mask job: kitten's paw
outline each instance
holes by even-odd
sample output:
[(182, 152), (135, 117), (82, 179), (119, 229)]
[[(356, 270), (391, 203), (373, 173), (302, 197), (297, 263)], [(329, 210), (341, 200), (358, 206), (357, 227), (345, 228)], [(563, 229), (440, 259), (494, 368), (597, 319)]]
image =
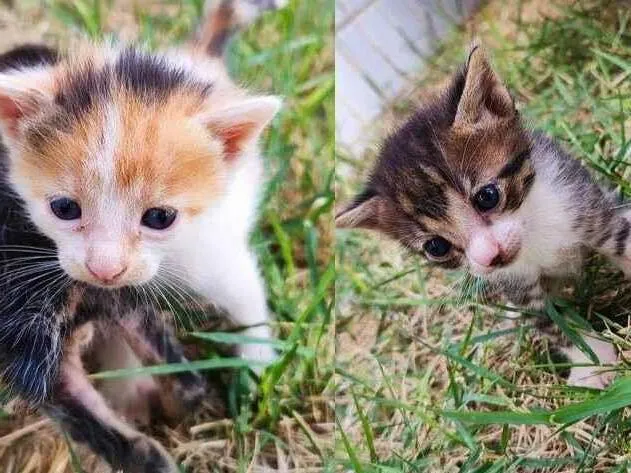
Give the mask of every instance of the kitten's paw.
[(611, 384), (615, 377), (615, 371), (607, 371), (606, 368), (596, 367), (572, 367), (567, 381), (567, 385), (579, 387), (586, 387), (603, 390)]
[(163, 447), (156, 441), (148, 437), (144, 436), (137, 439), (133, 442), (132, 450), (126, 464), (122, 466), (124, 473), (181, 473), (175, 462)]
[[(263, 343), (259, 344), (255, 343), (242, 344), (237, 347), (238, 354), (241, 358), (255, 362), (252, 366), (253, 371), (259, 376), (266, 367), (275, 361), (278, 357), (276, 350), (269, 344)], [(264, 340), (271, 340), (272, 336), (271, 329), (266, 325), (259, 325), (247, 329), (242, 332), (243, 336)]]
[(238, 350), (239, 356), (244, 359), (257, 363), (252, 365), (252, 369), (258, 376), (262, 373), (264, 369), (272, 363), (278, 358), (278, 354), (270, 345), (260, 344), (245, 344), (239, 345)]
[[(605, 389), (613, 380), (616, 373), (609, 368), (598, 366), (579, 366), (572, 367), (567, 381), (568, 385), (601, 389)], [(617, 350), (609, 341), (589, 335), (584, 335), (583, 339), (589, 346), (596, 355), (601, 364), (610, 365), (615, 365), (618, 360)], [(593, 362), (577, 347), (571, 346), (561, 350), (571, 363), (578, 364), (585, 364)]]

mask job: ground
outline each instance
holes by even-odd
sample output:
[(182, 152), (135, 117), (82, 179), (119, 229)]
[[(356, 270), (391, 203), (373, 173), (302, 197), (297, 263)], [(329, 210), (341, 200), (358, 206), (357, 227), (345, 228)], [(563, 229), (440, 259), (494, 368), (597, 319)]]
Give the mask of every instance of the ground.
[[(482, 304), (466, 295), (462, 275), (431, 269), (387, 240), (361, 231), (338, 231), (336, 238), (336, 383), (337, 454), (350, 471), (377, 472), (607, 472), (631, 470), (628, 405), (631, 401), (625, 361), (617, 369), (617, 381), (604, 395), (592, 390), (566, 387), (562, 374), (568, 366), (550, 361), (548, 342), (531, 329), (532, 320), (521, 319), (516, 327), (506, 324), (501, 307)], [(568, 2), (525, 0), (518, 2), (490, 1), (446, 42), (410, 90), (399, 99), (385, 115), (373, 140), (377, 143), (465, 60), (467, 47), (476, 36), (489, 48), (494, 64), (515, 95), (518, 107), (528, 123), (558, 138), (568, 150), (588, 166), (603, 185), (629, 197), (629, 109), (631, 105), (631, 32), (628, 28), (629, 12), (623, 2), (597, 1)], [(604, 336), (614, 341), (622, 354), (629, 350), (627, 323), (629, 311), (628, 286), (614, 270), (592, 260), (583, 280), (566, 300), (557, 300), (560, 316), (569, 335), (580, 334), (580, 319), (587, 318), (605, 325)], [(358, 191), (376, 151), (369, 151), (361, 158), (340, 154), (336, 190), (338, 207)]]
[[(332, 43), (333, 3), (329, 0), (307, 2), (292, 1), (285, 10), (267, 14), (232, 43), (227, 58), (232, 75), (255, 90), (282, 95), (286, 104), (265, 138), (266, 167), (269, 178), (259, 224), (252, 238), (268, 288), (268, 302), (276, 317), (275, 327), (283, 357), (259, 379), (256, 400), (249, 386), (253, 377), (246, 372), (208, 371), (215, 388), (205, 405), (174, 429), (157, 426), (153, 432), (187, 471), (194, 473), (244, 471), (322, 471), (331, 464), (333, 444), (333, 288), (334, 267), (332, 260), (333, 152), (333, 57)], [(202, 0), (162, 1), (86, 0), (41, 2), (31, 0), (15, 2), (15, 9), (0, 9), (0, 50), (25, 42), (44, 42), (65, 47), (82, 34), (98, 39), (107, 36), (142, 41), (150, 47), (169, 45), (185, 39), (194, 28), (202, 10)], [(8, 473), (80, 472), (72, 457), (72, 451), (82, 458), (84, 472), (102, 471), (80, 447), (73, 446), (47, 421), (13, 402), (4, 407), (0, 430), (0, 471)], [(223, 362), (215, 346), (196, 341), (196, 349), (220, 368)], [(214, 333), (214, 340), (226, 340), (226, 335)], [(185, 341), (192, 341), (186, 333), (180, 334)]]

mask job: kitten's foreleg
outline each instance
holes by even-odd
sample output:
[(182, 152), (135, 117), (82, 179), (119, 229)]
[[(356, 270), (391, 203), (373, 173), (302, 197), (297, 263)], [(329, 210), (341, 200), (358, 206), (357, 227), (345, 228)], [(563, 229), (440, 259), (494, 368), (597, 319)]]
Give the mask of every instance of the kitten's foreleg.
[[(237, 324), (247, 328), (243, 331), (244, 335), (268, 340), (271, 336), (271, 332), (264, 288), (255, 257), (244, 243), (240, 248), (232, 248), (229, 252), (211, 251), (203, 257), (198, 257), (196, 263), (192, 261), (187, 269), (191, 275), (191, 283), (197, 292), (227, 311), (230, 318)], [(246, 359), (267, 364), (273, 361), (277, 356), (271, 345), (252, 343), (238, 346), (239, 355)], [(260, 367), (254, 367), (255, 371), (260, 372)]]
[[(569, 385), (602, 389), (606, 388), (611, 382), (615, 375), (615, 371), (594, 364), (592, 360), (567, 338), (558, 326), (549, 317), (539, 317), (536, 322), (537, 329), (546, 335), (552, 343), (551, 347), (553, 351), (559, 353), (572, 364), (589, 365), (571, 367), (567, 381)], [(582, 338), (598, 358), (600, 365), (615, 365), (618, 359), (615, 346), (596, 332), (582, 333)]]
[[(553, 280), (539, 281), (535, 283), (527, 284), (515, 289), (511, 295), (511, 302), (531, 310), (541, 310), (545, 307), (546, 298), (557, 289), (561, 281)], [(614, 376), (613, 372), (604, 370), (597, 366), (582, 366), (580, 367), (572, 367), (567, 381), (569, 385), (591, 387), (602, 389), (609, 385)], [(584, 340), (599, 358), (601, 364), (614, 364), (617, 360), (617, 354), (614, 346), (594, 333), (584, 335)], [(565, 338), (558, 328), (548, 317), (541, 317), (537, 319), (537, 328), (552, 340), (561, 340)], [(564, 347), (555, 347), (574, 364), (587, 364), (592, 362), (579, 348), (571, 344)]]
[[(511, 307), (518, 307), (526, 310), (535, 311), (539, 311), (544, 308), (547, 295), (547, 293), (539, 279), (536, 280), (517, 284), (505, 288), (504, 294), (508, 301)], [(515, 318), (514, 311), (511, 311), (512, 315), (512, 318)]]
[(160, 444), (147, 436), (137, 431), (119, 419), (96, 389), (92, 385), (84, 369), (81, 359), (83, 348), (89, 341), (92, 331), (89, 323), (78, 329), (68, 341), (65, 347), (58, 380), (50, 401), (43, 405), (44, 412), (60, 424), (74, 441), (87, 444), (93, 451), (103, 457), (116, 471), (121, 470), (127, 473), (177, 473), (179, 470), (168, 454)]

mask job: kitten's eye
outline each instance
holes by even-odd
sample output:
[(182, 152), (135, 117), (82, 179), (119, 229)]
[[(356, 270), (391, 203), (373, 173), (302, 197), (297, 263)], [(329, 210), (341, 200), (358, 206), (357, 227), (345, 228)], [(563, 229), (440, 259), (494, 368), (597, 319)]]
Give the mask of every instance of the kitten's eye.
[(177, 211), (175, 209), (168, 207), (157, 207), (146, 210), (141, 219), (142, 224), (152, 229), (161, 230), (168, 228), (172, 225), (177, 215)]
[(444, 257), (450, 250), (452, 246), (450, 242), (445, 239), (441, 237), (435, 237), (425, 242), (423, 246), (425, 251), (430, 255), (436, 258)]
[(64, 197), (63, 197), (52, 200), (50, 203), (50, 207), (55, 216), (63, 220), (73, 220), (77, 219), (81, 217), (81, 209), (78, 203), (71, 199)]
[(474, 205), (481, 211), (487, 211), (491, 210), (497, 206), (499, 202), (500, 198), (499, 190), (495, 184), (488, 184), (480, 189), (474, 196)]

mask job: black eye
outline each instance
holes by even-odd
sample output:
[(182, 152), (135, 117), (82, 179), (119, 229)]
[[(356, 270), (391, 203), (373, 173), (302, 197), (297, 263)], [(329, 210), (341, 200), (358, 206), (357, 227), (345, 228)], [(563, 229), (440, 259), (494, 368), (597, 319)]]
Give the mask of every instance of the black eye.
[(50, 207), (55, 216), (63, 220), (72, 220), (77, 219), (81, 217), (81, 209), (78, 203), (71, 199), (64, 197), (54, 199), (50, 203)]
[(488, 211), (494, 208), (498, 205), (500, 199), (500, 195), (499, 190), (495, 184), (488, 184), (480, 189), (474, 196), (474, 204), (479, 210), (484, 211)]
[(439, 258), (445, 256), (450, 250), (452, 246), (450, 242), (445, 239), (441, 237), (435, 237), (424, 243), (424, 250), (430, 255), (434, 257)]
[(177, 211), (175, 209), (167, 207), (157, 207), (146, 210), (141, 219), (142, 224), (152, 229), (161, 230), (165, 229), (172, 225), (177, 215)]

